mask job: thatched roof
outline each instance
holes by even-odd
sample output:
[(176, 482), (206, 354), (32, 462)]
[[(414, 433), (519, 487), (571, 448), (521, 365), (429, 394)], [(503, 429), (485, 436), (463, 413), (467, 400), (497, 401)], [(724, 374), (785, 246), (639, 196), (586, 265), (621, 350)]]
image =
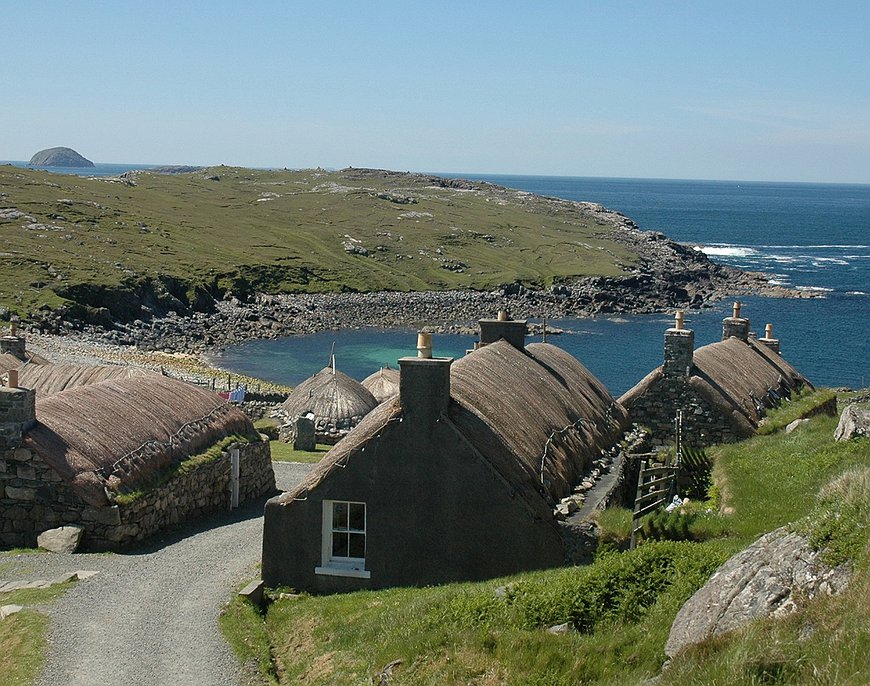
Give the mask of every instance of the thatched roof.
[(24, 445), (36, 452), (73, 487), (82, 499), (97, 507), (108, 503), (104, 489), (124, 492), (145, 485), (182, 459), (203, 450), (225, 437), (235, 434), (256, 437), (257, 433), (246, 415), (211, 391), (159, 375), (151, 375), (138, 378), (123, 378), (77, 387), (37, 400), (37, 425), (26, 434)]
[(47, 360), (43, 357), (34, 353), (27, 352), (25, 361), (9, 353), (4, 353), (0, 354), (0, 374), (4, 374), (12, 369), (22, 370), (32, 365), (42, 365), (49, 364)]
[(125, 378), (137, 378), (156, 375), (157, 372), (138, 367), (117, 365), (87, 365), (65, 364), (49, 364), (45, 365), (28, 365), (21, 369), (19, 377), (19, 385), (25, 388), (37, 390), (37, 397), (43, 397), (82, 385), (87, 385), (104, 381)]
[[(478, 453), (536, 516), (551, 516), (552, 502), (568, 492), (594, 457), (616, 442), (627, 424), (626, 412), (586, 368), (566, 352), (550, 344), (532, 344), (524, 353), (503, 340), (481, 348), (453, 364), (451, 371), (451, 401), (448, 419), (470, 447)], [(341, 442), (327, 454), (302, 483), (281, 497), (282, 502), (289, 502), (315, 487), (335, 466), (351, 459), (364, 459), (364, 446), (403, 414), (397, 398), (377, 407)]]
[(358, 382), (345, 374), (329, 366), (309, 378), (294, 389), (282, 406), (283, 412), (290, 418), (312, 414), (318, 434), (325, 433), (345, 433), (358, 424), (361, 419), (377, 406), (378, 402), (372, 394)]
[(610, 447), (618, 440), (627, 424), (627, 413), (610, 395), (604, 386), (575, 358), (560, 348), (546, 343), (529, 344), (524, 352), (503, 341), (485, 346), (453, 364), (451, 379), (451, 393), (457, 404), (451, 411), (451, 417), (474, 444), (482, 428), (475, 417), (497, 434), (512, 456), (507, 458), (495, 445), (487, 457), (498, 467), (500, 462), (506, 469), (521, 466), (527, 478), (542, 486), (554, 500), (567, 495), (590, 463), (602, 450)]
[(399, 385), (400, 375), (399, 371), (385, 366), (366, 378), (361, 383), (375, 398), (379, 403), (395, 395), (399, 392)]
[[(737, 435), (746, 436), (755, 430), (766, 409), (776, 406), (782, 397), (790, 395), (793, 390), (803, 386), (812, 388), (812, 384), (781, 356), (755, 340), (744, 341), (734, 337), (699, 348), (694, 352), (692, 372), (688, 380), (689, 385), (728, 420)], [(658, 367), (620, 398), (620, 403), (630, 409), (639, 398), (655, 390), (655, 386), (662, 377), (662, 368)]]

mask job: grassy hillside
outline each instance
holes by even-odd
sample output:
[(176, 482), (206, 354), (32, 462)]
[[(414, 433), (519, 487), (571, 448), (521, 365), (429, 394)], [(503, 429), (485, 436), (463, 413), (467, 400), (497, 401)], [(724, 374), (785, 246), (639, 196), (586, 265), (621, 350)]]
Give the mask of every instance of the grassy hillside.
[(225, 291), (299, 292), (452, 289), (485, 289), (515, 281), (545, 286), (566, 277), (621, 274), (636, 258), (626, 247), (612, 240), (613, 224), (573, 203), (545, 199), (480, 183), (466, 185), (415, 175), (359, 170), (262, 171), (223, 167), (176, 175), (137, 173), (132, 185), (104, 179), (90, 179), (6, 166), (0, 166), (0, 239), (4, 269), (0, 270), (0, 305), (23, 314), (45, 304), (53, 308), (68, 301), (109, 308), (114, 316), (148, 298), (173, 297), (188, 305), (204, 292), (220, 297)]
[[(818, 599), (787, 620), (758, 622), (747, 629), (701, 645), (675, 660), (659, 684), (870, 684), (870, 610), (863, 598), (870, 584), (865, 558), (870, 510), (870, 475), (850, 475), (845, 486), (838, 480), (818, 501), (816, 495), (827, 482), (865, 462), (870, 447), (866, 438), (838, 444), (831, 438), (837, 420), (818, 416), (792, 434), (777, 433), (714, 450), (716, 463), (714, 500), (697, 508), (700, 512), (721, 502), (723, 515), (702, 515), (719, 519), (719, 526), (702, 525), (719, 537), (702, 542), (647, 542), (631, 553), (604, 552), (591, 566), (538, 572), (482, 583), (455, 584), (423, 589), (397, 589), (322, 597), (284, 597), (271, 605), (264, 619), (239, 600), (230, 605), (222, 621), (244, 656), (260, 663), (268, 681), (285, 684), (336, 684), (387, 683), (391, 686), (450, 684), (501, 685), (643, 684), (659, 673), (665, 658), (663, 649), (672, 621), (684, 601), (702, 584), (718, 564), (765, 532), (799, 519), (815, 541), (857, 561), (859, 571), (846, 596)], [(567, 621), (580, 630), (554, 636), (547, 628)], [(379, 675), (392, 663), (386, 681)]]

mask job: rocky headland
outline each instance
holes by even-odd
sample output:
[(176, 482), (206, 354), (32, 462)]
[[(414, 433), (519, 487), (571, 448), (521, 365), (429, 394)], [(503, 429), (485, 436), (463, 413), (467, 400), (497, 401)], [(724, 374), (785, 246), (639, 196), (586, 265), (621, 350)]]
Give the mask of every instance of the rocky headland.
[(71, 167), (75, 168), (94, 167), (94, 163), (81, 155), (73, 149), (65, 147), (55, 147), (39, 151), (33, 155), (29, 162), (29, 166), (34, 167)]
[(19, 317), (24, 331), (144, 350), (200, 354), (230, 343), (349, 327), (425, 327), (434, 332), (470, 332), (478, 319), (506, 308), (514, 316), (535, 319), (647, 313), (705, 307), (722, 298), (751, 293), (783, 297), (803, 295), (769, 283), (768, 277), (715, 263), (699, 250), (671, 241), (663, 233), (642, 231), (629, 217), (594, 203), (544, 197), (487, 183), (377, 170), (264, 171), (221, 167), (164, 173), (136, 172), (127, 197), (106, 191), (109, 181), (52, 175), (28, 177), (19, 170), (6, 170), (7, 190), (0, 194), (0, 232), (9, 237), (7, 282), (0, 290), (14, 295), (0, 303), (0, 320)]

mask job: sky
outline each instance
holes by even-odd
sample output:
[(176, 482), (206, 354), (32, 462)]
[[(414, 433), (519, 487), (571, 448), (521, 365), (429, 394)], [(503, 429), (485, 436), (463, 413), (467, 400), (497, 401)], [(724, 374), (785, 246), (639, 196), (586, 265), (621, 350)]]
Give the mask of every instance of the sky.
[(95, 162), (143, 164), (226, 164), (257, 167), (372, 167), (414, 171), (657, 178), (870, 183), (870, 2), (732, 1), (641, 2), (637, 0), (378, 2), (209, 1), (81, 2), (0, 0), (3, 52), (0, 70), (0, 160), (26, 160), (43, 147), (69, 146)]

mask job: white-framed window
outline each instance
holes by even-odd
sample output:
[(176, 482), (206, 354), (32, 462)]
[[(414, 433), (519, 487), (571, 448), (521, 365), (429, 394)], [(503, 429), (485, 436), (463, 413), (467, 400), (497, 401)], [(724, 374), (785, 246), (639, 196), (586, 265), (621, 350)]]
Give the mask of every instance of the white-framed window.
[(331, 500), (323, 500), (322, 550), (321, 565), (314, 570), (318, 574), (364, 578), (370, 578), (370, 572), (365, 569), (366, 543), (366, 504), (360, 502)]

